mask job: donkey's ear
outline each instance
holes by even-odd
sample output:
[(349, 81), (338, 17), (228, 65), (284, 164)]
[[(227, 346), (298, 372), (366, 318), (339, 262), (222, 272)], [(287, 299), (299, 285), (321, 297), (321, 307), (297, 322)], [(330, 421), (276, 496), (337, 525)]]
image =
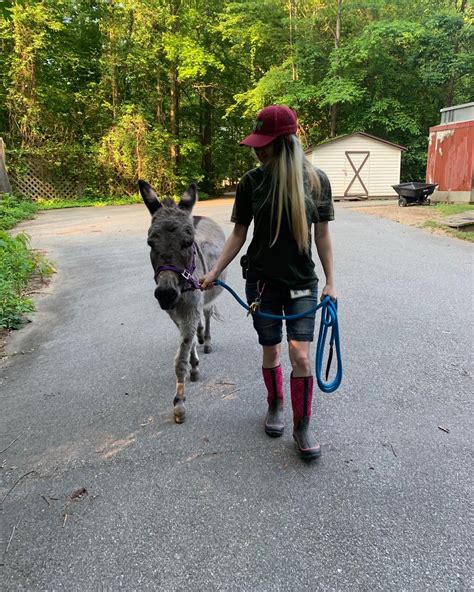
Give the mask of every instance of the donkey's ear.
[(150, 212), (151, 216), (162, 206), (158, 200), (155, 192), (151, 186), (146, 182), (140, 179), (138, 182), (140, 193), (142, 197), (145, 204)]
[(193, 206), (194, 206), (198, 199), (198, 188), (195, 183), (191, 183), (186, 190), (183, 195), (178, 205), (181, 209), (192, 210)]

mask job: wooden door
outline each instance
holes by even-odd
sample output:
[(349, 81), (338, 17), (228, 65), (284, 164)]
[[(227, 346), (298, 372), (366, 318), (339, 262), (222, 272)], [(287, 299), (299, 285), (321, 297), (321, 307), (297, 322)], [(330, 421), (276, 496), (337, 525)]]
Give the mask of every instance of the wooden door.
[(370, 167), (370, 151), (345, 151), (345, 167), (348, 173), (349, 173), (347, 177), (350, 180), (345, 190), (344, 195), (346, 197), (359, 197), (363, 196), (368, 197), (369, 193)]

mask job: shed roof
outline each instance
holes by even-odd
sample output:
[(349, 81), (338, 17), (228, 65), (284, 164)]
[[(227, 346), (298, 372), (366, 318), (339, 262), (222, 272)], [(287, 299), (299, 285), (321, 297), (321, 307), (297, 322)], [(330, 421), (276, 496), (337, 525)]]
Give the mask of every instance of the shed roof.
[(405, 151), (408, 149), (405, 147), (389, 141), (372, 135), (364, 132), (355, 132), (351, 134), (346, 134), (329, 139), (314, 146), (308, 147), (305, 151), (305, 153), (311, 152), (311, 151), (320, 146), (323, 146), (327, 144), (337, 142), (350, 137), (356, 136), (360, 136), (372, 139), (377, 141)]

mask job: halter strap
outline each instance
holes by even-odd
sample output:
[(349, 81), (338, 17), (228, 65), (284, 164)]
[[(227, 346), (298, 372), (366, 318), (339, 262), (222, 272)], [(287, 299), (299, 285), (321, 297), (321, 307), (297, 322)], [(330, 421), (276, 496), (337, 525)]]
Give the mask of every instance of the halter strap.
[(184, 278), (187, 283), (188, 281), (189, 287), (183, 288), (182, 292), (190, 291), (200, 289), (200, 285), (198, 281), (193, 276), (194, 272), (196, 268), (196, 263), (195, 261), (196, 257), (197, 247), (195, 242), (193, 242), (193, 253), (192, 258), (191, 265), (181, 269), (171, 264), (168, 264), (158, 267), (154, 276), (155, 282), (157, 281), (160, 273), (164, 271), (172, 271)]

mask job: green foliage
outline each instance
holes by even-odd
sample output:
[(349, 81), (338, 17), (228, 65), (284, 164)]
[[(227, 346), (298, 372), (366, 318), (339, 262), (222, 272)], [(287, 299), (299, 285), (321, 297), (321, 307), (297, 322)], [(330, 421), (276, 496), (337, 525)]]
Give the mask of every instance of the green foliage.
[(9, 194), (0, 194), (0, 231), (4, 231), (12, 228), (20, 221), (33, 218), (37, 210), (36, 204), (28, 200), (15, 197)]
[(43, 279), (53, 273), (53, 268), (39, 255), (28, 249), (29, 239), (28, 235), (21, 233), (14, 237), (4, 231), (0, 231), (0, 329), (17, 329), (24, 323), (24, 314), (34, 310), (33, 302), (27, 297), (26, 288), (32, 274), (36, 274)]
[(178, 194), (188, 181), (196, 181), (210, 194), (221, 188), (223, 181), (235, 181), (252, 162), (249, 152), (238, 147), (239, 140), (250, 131), (256, 110), (271, 102), (286, 103), (298, 110), (305, 144), (314, 144), (328, 139), (332, 128), (337, 135), (362, 130), (406, 146), (402, 178), (424, 179), (428, 129), (439, 122), (439, 108), (473, 100), (473, 8), (451, 0), (343, 0), (339, 38), (336, 34), (337, 2), (333, 0), (82, 0), (43, 0), (39, 2), (8, 1), (0, 6), (0, 134), (6, 140), (9, 169), (21, 175), (32, 161), (41, 162), (47, 176), (54, 185), (72, 184), (78, 196), (90, 198), (134, 196), (138, 177), (148, 179), (160, 193)]

